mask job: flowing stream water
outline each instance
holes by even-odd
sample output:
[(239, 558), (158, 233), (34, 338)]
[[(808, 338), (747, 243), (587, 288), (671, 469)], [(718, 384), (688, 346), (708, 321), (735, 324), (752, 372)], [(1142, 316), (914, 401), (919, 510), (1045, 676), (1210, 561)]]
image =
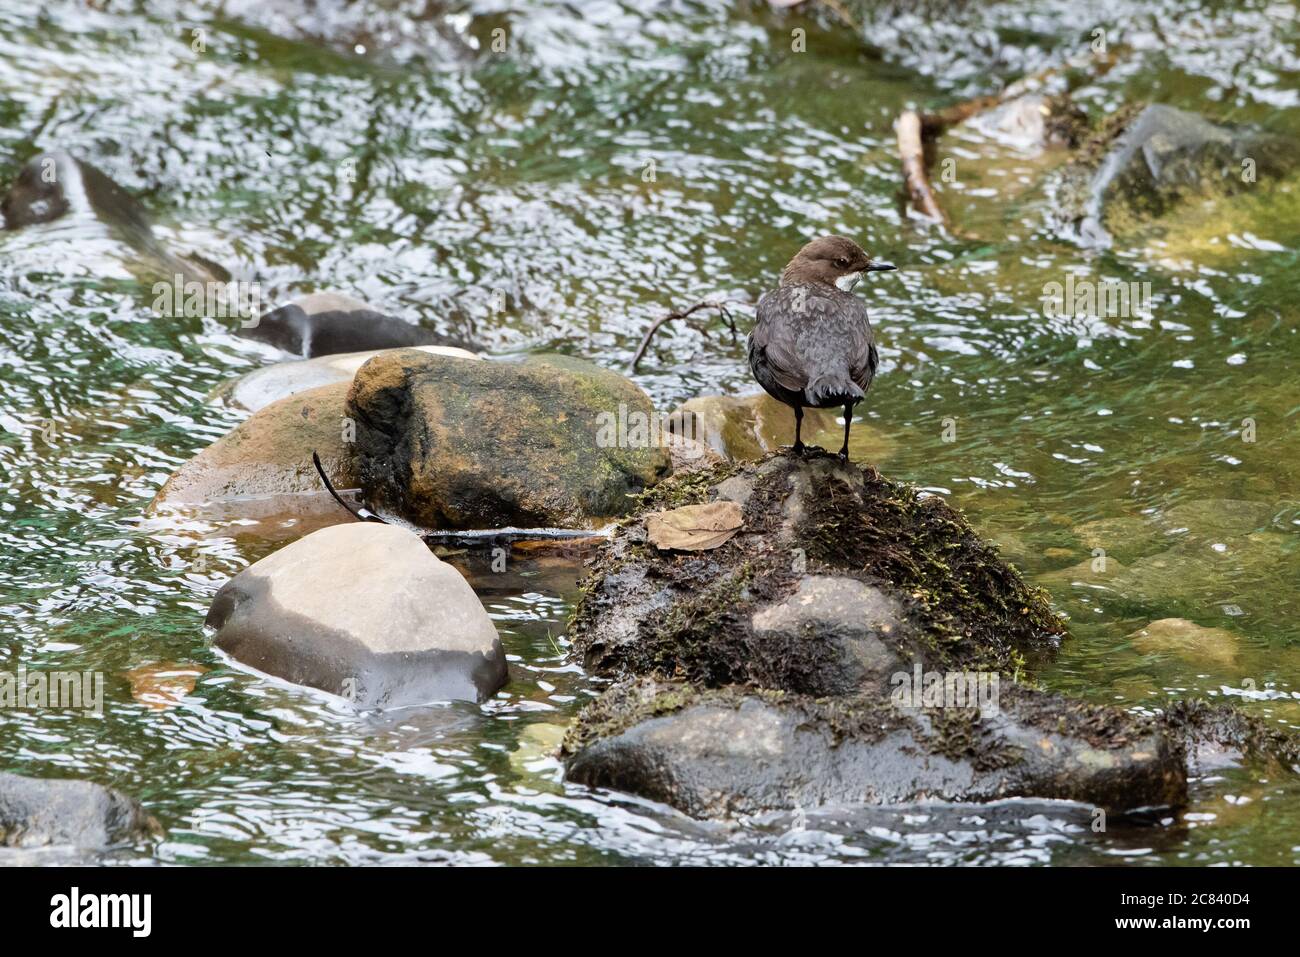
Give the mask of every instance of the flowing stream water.
[[(1095, 116), (1143, 98), (1300, 138), (1300, 15), (1292, 3), (1088, 2), (850, 5), (857, 24), (728, 2), (452, 4), (446, 16), (420, 16), (425, 4), (387, 3), (383, 29), (356, 30), (345, 3), (324, 3), (315, 20), (294, 3), (0, 1), (0, 180), (41, 149), (63, 149), (96, 164), (146, 204), (168, 246), (200, 253), (278, 300), (311, 289), (339, 289), (481, 344), (494, 357), (558, 350), (623, 370), (646, 325), (666, 312), (717, 294), (755, 298), (809, 235), (842, 232), (901, 268), (860, 286), (875, 323), (883, 366), (861, 414), (881, 471), (949, 497), (1060, 605), (1074, 634), (1038, 681), (1050, 689), (1148, 711), (1186, 694), (1233, 701), (1286, 727), (1300, 725), (1300, 262), (1300, 178), (1258, 183), (1223, 202), (1190, 205), (1098, 254), (1047, 233), (1033, 193), (1041, 162), (957, 131), (944, 139), (958, 176), (937, 184), (961, 235), (926, 226), (901, 210), (892, 121), (907, 104), (946, 105), (1085, 52), (1099, 26), (1124, 53), (1075, 96)], [(556, 559), (519, 560), (497, 574), (473, 556), (456, 557), (499, 627), (512, 681), (487, 705), (452, 704), (379, 716), (233, 667), (210, 647), (201, 622), (217, 587), (280, 543), (251, 535), (148, 528), (141, 514), (168, 474), (239, 421), (208, 393), (269, 359), (214, 319), (158, 319), (139, 256), (90, 220), (78, 218), (0, 235), (0, 668), (105, 671), (104, 711), (0, 711), (0, 770), (93, 779), (136, 795), (167, 829), (160, 841), (112, 851), (110, 861), (180, 863), (496, 862), (501, 863), (1297, 863), (1300, 859), (1300, 782), (1235, 768), (1193, 780), (1191, 806), (1160, 821), (1093, 832), (1088, 808), (1053, 802), (819, 810), (727, 824), (693, 822), (651, 802), (564, 785), (553, 751), (566, 724), (601, 685), (566, 660), (565, 624), (581, 569)], [(664, 330), (634, 378), (664, 410), (696, 395), (752, 391), (742, 346), (713, 318), (707, 335), (681, 324)], [(1151, 283), (1149, 313), (1098, 318), (1043, 315), (1044, 284), (1078, 277)], [(1150, 621), (1174, 616), (1222, 631), (1185, 647), (1141, 648), (1131, 636)], [(1125, 577), (1122, 587), (1087, 574), (1100, 547)]]

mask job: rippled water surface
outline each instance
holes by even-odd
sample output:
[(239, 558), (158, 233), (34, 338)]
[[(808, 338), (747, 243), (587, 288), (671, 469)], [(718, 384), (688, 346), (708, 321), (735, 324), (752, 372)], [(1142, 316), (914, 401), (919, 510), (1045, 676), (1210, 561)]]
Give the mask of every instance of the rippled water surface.
[[(1185, 694), (1232, 699), (1282, 725), (1300, 725), (1300, 387), (1300, 179), (1260, 183), (1228, 201), (1191, 207), (1097, 255), (1055, 240), (1043, 229), (1036, 162), (959, 132), (944, 138), (959, 175), (937, 187), (962, 229), (949, 235), (902, 213), (891, 122), (905, 104), (946, 105), (1085, 51), (1095, 25), (1122, 51), (1113, 69), (1076, 93), (1093, 115), (1145, 98), (1300, 137), (1300, 20), (1292, 3), (849, 4), (856, 25), (741, 3), (456, 4), (445, 16), (418, 18), (422, 4), (389, 2), (376, 20), (338, 1), (310, 16), (296, 3), (0, 2), (0, 180), (39, 150), (62, 148), (94, 163), (145, 202), (168, 246), (216, 261), (276, 299), (312, 289), (340, 289), (503, 354), (560, 350), (623, 369), (648, 321), (706, 296), (756, 297), (808, 235), (842, 231), (901, 267), (866, 288), (884, 364), (864, 410), (887, 474), (945, 494), (1054, 595), (1074, 634), (1041, 682), (1052, 689), (1147, 710)], [(1087, 808), (1057, 803), (812, 811), (802, 827), (785, 815), (732, 825), (695, 823), (654, 804), (563, 785), (552, 751), (565, 724), (600, 686), (566, 661), (565, 623), (580, 569), (551, 559), (516, 563), (502, 576), (461, 556), (509, 651), (512, 682), (492, 702), (360, 716), (332, 698), (234, 670), (209, 648), (200, 622), (218, 585), (277, 544), (229, 529), (218, 535), (144, 527), (141, 513), (170, 472), (238, 421), (205, 398), (218, 384), (269, 360), (212, 319), (158, 319), (149, 308), (153, 266), (92, 220), (77, 218), (0, 235), (0, 666), (108, 672), (105, 713), (4, 711), (0, 716), (0, 768), (94, 779), (136, 794), (167, 828), (163, 841), (115, 852), (114, 859), (169, 862), (640, 862), (1295, 863), (1300, 857), (1300, 785), (1241, 768), (1194, 782), (1192, 806), (1174, 821), (1092, 834)], [(707, 335), (683, 326), (660, 337), (635, 378), (664, 409), (699, 394), (752, 390), (742, 351), (718, 320)], [(1043, 283), (1077, 277), (1151, 282), (1151, 315), (1106, 319), (1044, 317)], [(1185, 617), (1226, 634), (1180, 653), (1138, 651), (1128, 637), (1151, 619)], [(1121, 584), (1090, 573), (1096, 547), (1118, 564)], [(807, 30), (807, 52), (791, 52), (793, 29)], [(506, 53), (491, 52), (495, 29), (510, 39)]]

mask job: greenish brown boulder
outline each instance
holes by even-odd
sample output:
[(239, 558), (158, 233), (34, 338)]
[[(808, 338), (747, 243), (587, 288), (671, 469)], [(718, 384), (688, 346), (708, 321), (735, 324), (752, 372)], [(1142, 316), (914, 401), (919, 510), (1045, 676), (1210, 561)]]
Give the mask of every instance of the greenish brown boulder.
[(1102, 122), (1050, 185), (1052, 200), (1048, 217), (1052, 229), (1089, 246), (1109, 246), (1114, 235), (1123, 235), (1170, 212), (1177, 205), (1197, 199), (1218, 199), (1275, 180), (1294, 166), (1295, 142), (1255, 129), (1215, 123), (1199, 115), (1163, 104), (1135, 104), (1122, 108)]
[(597, 527), (628, 512), (641, 492), (668, 473), (670, 463), (649, 397), (626, 378), (580, 360), (559, 356), (536, 356), (520, 362), (484, 362), (437, 356), (412, 350), (393, 350), (370, 360), (356, 373), (348, 399), (349, 415), (355, 419), (358, 478), (370, 505), (422, 528)]
[[(754, 461), (781, 447), (793, 445), (794, 436), (794, 414), (792, 409), (763, 392), (740, 396), (702, 396), (689, 400), (671, 414), (668, 424), (675, 434), (694, 439), (731, 460)], [(802, 436), (807, 445), (838, 449), (843, 439), (843, 427), (837, 411), (808, 408), (804, 413)], [(867, 423), (859, 422), (853, 427), (850, 438), (850, 458), (878, 462), (890, 457), (895, 443)]]

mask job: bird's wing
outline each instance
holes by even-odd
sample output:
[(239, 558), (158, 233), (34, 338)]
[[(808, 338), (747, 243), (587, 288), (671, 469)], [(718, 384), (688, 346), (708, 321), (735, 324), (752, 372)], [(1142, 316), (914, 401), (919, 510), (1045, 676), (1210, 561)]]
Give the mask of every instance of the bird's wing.
[(878, 364), (878, 354), (874, 344), (874, 335), (868, 320), (865, 306), (855, 300), (856, 308), (849, 314), (843, 316), (842, 327), (846, 345), (846, 354), (849, 360), (849, 372), (853, 382), (865, 391), (869, 388)]
[(781, 287), (761, 297), (756, 308), (757, 321), (751, 337), (750, 348), (752, 363), (756, 366), (761, 365), (768, 376), (783, 388), (795, 393), (802, 393), (808, 382), (803, 359), (797, 350), (797, 339), (793, 336), (776, 336), (772, 334), (779, 317), (789, 315), (794, 309), (789, 287)]

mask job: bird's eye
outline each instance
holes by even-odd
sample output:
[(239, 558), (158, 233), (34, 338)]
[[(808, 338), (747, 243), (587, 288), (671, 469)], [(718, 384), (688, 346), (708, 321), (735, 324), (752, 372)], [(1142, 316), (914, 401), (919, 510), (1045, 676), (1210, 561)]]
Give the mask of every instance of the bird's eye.
[(847, 258), (842, 257), (836, 260), (837, 265), (842, 268), (847, 268), (849, 264)]

